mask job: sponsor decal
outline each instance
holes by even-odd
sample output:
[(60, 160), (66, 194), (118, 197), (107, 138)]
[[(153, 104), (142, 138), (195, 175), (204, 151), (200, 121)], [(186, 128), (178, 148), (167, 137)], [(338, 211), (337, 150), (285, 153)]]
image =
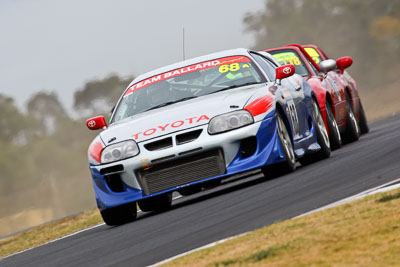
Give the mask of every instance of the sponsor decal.
[(299, 58), (294, 52), (281, 52), (283, 53), (279, 53), (273, 54), (273, 56), (277, 61), (283, 65), (291, 64), (296, 66), (301, 65), (301, 62)]
[[(232, 65), (235, 63), (246, 62), (250, 62), (250, 59), (244, 56), (234, 56), (230, 57), (227, 57), (209, 61), (199, 63), (177, 69), (167, 72), (148, 78), (137, 83), (133, 85), (125, 92), (124, 97), (128, 96), (135, 91), (157, 82), (172, 78), (177, 76), (192, 72), (201, 70), (215, 67), (223, 65), (228, 65), (228, 64)], [(227, 66), (227, 72), (231, 66)], [(235, 66), (231, 68), (237, 68), (236, 64)]]
[(142, 167), (146, 167), (150, 164), (148, 164), (149, 160), (148, 158), (143, 158), (145, 159), (141, 159), (140, 161), (142, 165)]
[(88, 121), (88, 125), (87, 123), (88, 127), (92, 128), (95, 127), (96, 123), (95, 120), (92, 120)]
[(196, 117), (186, 118), (186, 119), (175, 121), (171, 123), (167, 123), (164, 125), (160, 125), (156, 127), (145, 130), (145, 131), (134, 134), (131, 136), (136, 140), (137, 140), (142, 136), (150, 136), (156, 133), (160, 133), (164, 132), (168, 130), (179, 128), (185, 125), (198, 123), (204, 121), (208, 121), (210, 120), (208, 116), (206, 115), (202, 115), (198, 117)]
[(283, 73), (288, 74), (292, 73), (291, 72), (291, 68), (290, 67), (286, 67), (283, 69)]

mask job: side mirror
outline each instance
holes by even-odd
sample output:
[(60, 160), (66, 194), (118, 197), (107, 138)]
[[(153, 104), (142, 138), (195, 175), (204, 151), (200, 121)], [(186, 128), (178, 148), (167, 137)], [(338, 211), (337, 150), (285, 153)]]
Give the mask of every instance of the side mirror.
[(323, 61), (319, 64), (320, 66), (320, 68), (322, 72), (326, 74), (326, 73), (335, 69), (337, 65), (337, 62), (333, 59), (328, 59)]
[(290, 64), (286, 65), (284, 65), (276, 68), (276, 83), (280, 85), (280, 81), (283, 79), (291, 76), (294, 75), (295, 71), (295, 69), (294, 65)]
[(99, 116), (91, 118), (86, 121), (86, 126), (91, 130), (95, 130), (102, 129), (107, 126), (107, 124), (105, 120), (104, 116)]
[(341, 74), (343, 74), (344, 70), (352, 65), (353, 61), (351, 57), (342, 57), (338, 59), (337, 58), (336, 65), (337, 63), (337, 68), (339, 69)]

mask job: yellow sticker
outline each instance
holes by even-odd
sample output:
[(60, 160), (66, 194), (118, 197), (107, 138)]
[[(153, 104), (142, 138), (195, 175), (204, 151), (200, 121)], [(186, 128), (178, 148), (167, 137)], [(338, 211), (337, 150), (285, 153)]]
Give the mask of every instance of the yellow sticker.
[(296, 55), (295, 53), (291, 52), (284, 52), (282, 53), (274, 54), (273, 57), (279, 62), (285, 65), (289, 64), (296, 65), (301, 65), (301, 61), (300, 60)]
[(316, 63), (319, 64), (320, 60), (321, 62), (320, 56), (317, 51), (317, 50), (311, 47), (306, 47), (305, 49), (307, 53), (311, 56)]
[(233, 72), (238, 70), (242, 67), (240, 67), (239, 63), (231, 63), (233, 64), (228, 64), (220, 66), (219, 68), (219, 72), (221, 73), (225, 73), (229, 71)]

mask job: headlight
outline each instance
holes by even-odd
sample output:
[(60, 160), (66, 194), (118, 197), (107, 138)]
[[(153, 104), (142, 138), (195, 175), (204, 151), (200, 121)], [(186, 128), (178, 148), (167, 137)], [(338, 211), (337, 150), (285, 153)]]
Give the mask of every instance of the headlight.
[(139, 154), (139, 150), (137, 145), (135, 141), (129, 140), (130, 141), (126, 141), (118, 143), (108, 146), (102, 151), (101, 158), (101, 163), (108, 163), (124, 159), (135, 156), (135, 155)]
[(239, 128), (253, 123), (254, 119), (252, 115), (248, 111), (244, 110), (238, 110), (240, 111), (236, 111), (221, 115), (215, 117), (211, 119), (210, 123), (209, 121), (208, 132), (210, 134), (215, 134), (232, 130), (233, 129)]

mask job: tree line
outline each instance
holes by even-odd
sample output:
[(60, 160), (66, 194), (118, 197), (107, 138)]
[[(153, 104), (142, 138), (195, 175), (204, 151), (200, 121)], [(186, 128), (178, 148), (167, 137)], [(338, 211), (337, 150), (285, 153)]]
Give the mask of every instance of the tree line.
[(31, 209), (51, 209), (55, 218), (69, 215), (96, 206), (88, 167), (87, 154), (88, 145), (97, 133), (89, 131), (85, 125), (85, 117), (101, 114), (107, 116), (123, 91), (133, 78), (131, 77), (124, 79), (116, 75), (112, 75), (104, 79), (90, 81), (75, 93), (73, 106), (78, 118), (71, 118), (54, 92), (38, 92), (29, 99), (26, 105), (26, 112), (20, 111), (11, 97), (0, 94), (0, 152), (0, 218)]
[(261, 50), (286, 45), (291, 43), (310, 44), (315, 44), (322, 48), (330, 57), (335, 58), (346, 56), (353, 56), (354, 62), (349, 71), (356, 79), (361, 90), (372, 90), (380, 88), (384, 84), (388, 84), (399, 80), (398, 75), (400, 71), (400, 0), (331, 0), (327, 1), (313, 0), (266, 0), (264, 6), (264, 10), (246, 14), (243, 20), (247, 32), (253, 35), (255, 39), (254, 49)]
[[(74, 112), (79, 115), (77, 119), (70, 117), (54, 92), (40, 92), (32, 96), (26, 105), (26, 112), (22, 112), (16, 107), (13, 98), (0, 94), (0, 188), (0, 218), (25, 210), (35, 208), (48, 208), (52, 210), (55, 218), (72, 214), (95, 206), (95, 203), (87, 160), (87, 149), (90, 142), (97, 133), (88, 131), (85, 126), (85, 119), (93, 115), (107, 115), (133, 77), (122, 78), (117, 75), (111, 75), (103, 79), (89, 81), (74, 94)], [(260, 50), (285, 45), (290, 43), (315, 44), (324, 49), (327, 54), (334, 58), (351, 55), (355, 61), (349, 72), (357, 79), (360, 90), (373, 90), (399, 79), (400, 67), (399, 59), (400, 51), (400, 0), (332, 0), (328, 1), (312, 0), (267, 0), (262, 11), (246, 14), (243, 21), (247, 31), (255, 37), (253, 49)]]

